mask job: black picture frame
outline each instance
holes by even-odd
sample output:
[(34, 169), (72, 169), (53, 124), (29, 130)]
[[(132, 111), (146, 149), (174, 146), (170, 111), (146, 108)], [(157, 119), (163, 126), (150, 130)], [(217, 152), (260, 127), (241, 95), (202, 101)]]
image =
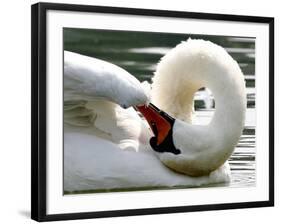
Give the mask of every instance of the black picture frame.
[[(263, 17), (219, 14), (156, 10), (130, 8), (108, 7), (83, 5), (43, 3), (32, 4), (31, 17), (31, 42), (31, 60), (32, 90), (31, 88), (32, 98), (32, 106), (31, 110), (32, 130), (31, 177), (31, 218), (38, 221), (70, 220), (77, 219), (125, 216), (169, 213), (173, 213), (199, 211), (245, 208), (274, 206), (274, 18), (268, 17)], [(269, 25), (269, 116), (269, 200), (265, 201), (203, 205), (167, 207), (106, 211), (77, 213), (59, 214), (46, 214), (46, 146), (47, 142), (46, 137), (47, 118), (46, 109), (46, 28), (46, 14), (48, 10), (57, 10), (81, 12), (86, 12), (88, 13), (95, 12), (130, 15), (151, 16), (155, 17), (160, 16), (165, 17), (186, 18), (212, 20), (261, 23)]]

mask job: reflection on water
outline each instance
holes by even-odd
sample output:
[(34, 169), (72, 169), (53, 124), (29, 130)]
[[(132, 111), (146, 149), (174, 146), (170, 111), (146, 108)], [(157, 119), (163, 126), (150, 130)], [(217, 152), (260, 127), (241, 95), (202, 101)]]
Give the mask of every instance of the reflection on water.
[[(123, 68), (135, 76), (141, 81), (145, 80), (151, 82), (151, 78), (156, 68), (156, 65), (160, 58), (180, 42), (189, 38), (209, 40), (220, 45), (225, 48), (230, 55), (238, 62), (240, 67), (244, 74), (246, 82), (247, 102), (247, 106), (245, 128), (238, 144), (233, 154), (229, 160), (232, 173), (232, 179), (230, 186), (255, 186), (255, 126), (256, 122), (255, 111), (255, 38), (225, 37), (200, 35), (156, 33), (107, 31), (64, 28), (64, 49), (105, 60), (115, 64)], [(198, 91), (195, 96), (195, 105), (196, 115), (194, 123), (201, 124), (207, 124), (210, 120), (214, 111), (214, 100), (211, 92), (203, 88)]]

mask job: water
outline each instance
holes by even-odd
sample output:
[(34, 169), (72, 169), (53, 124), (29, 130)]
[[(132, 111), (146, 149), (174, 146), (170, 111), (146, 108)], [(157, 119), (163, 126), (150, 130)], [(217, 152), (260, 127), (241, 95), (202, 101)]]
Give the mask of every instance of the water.
[[(237, 61), (245, 76), (247, 97), (247, 106), (245, 128), (238, 144), (229, 160), (232, 174), (232, 179), (229, 185), (234, 187), (255, 186), (255, 125), (256, 121), (255, 106), (255, 38), (249, 38), (198, 35), (134, 32), (76, 29), (64, 28), (64, 49), (105, 60), (121, 67), (137, 77), (141, 81), (146, 81), (151, 82), (151, 78), (156, 68), (156, 65), (160, 58), (172, 48), (182, 41), (190, 38), (202, 39), (209, 40), (220, 45), (225, 48), (232, 57)], [(200, 89), (195, 96), (195, 106), (196, 114), (195, 123), (206, 124), (210, 121), (214, 111), (214, 101), (211, 93), (204, 89)]]

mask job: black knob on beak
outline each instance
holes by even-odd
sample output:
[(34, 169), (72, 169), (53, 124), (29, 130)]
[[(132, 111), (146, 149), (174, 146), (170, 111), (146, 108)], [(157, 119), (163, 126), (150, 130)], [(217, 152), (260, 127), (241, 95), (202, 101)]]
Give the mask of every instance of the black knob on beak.
[(173, 140), (173, 128), (175, 121), (175, 119), (170, 116), (166, 113), (158, 108), (154, 105), (150, 103), (147, 107), (146, 105), (141, 106), (137, 106), (136, 109), (141, 112), (149, 124), (155, 136), (150, 139), (150, 144), (153, 149), (154, 150), (161, 153), (162, 152), (169, 152), (177, 155), (181, 153), (181, 151), (175, 147)]

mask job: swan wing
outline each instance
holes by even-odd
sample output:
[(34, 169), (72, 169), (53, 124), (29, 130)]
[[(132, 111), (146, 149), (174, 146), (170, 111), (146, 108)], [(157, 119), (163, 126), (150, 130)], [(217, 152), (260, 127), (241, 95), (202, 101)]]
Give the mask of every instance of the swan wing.
[(118, 104), (125, 108), (136, 105), (144, 104), (149, 100), (148, 93), (136, 78), (123, 69), (115, 65), (105, 61), (71, 52), (65, 51), (64, 54), (64, 101), (81, 101), (85, 100), (90, 101), (98, 99), (104, 99)]
[(72, 132), (89, 134), (94, 135), (113, 142), (126, 149), (132, 148), (136, 151), (139, 139), (146, 139), (147, 128), (144, 127), (144, 123), (132, 108), (124, 109), (128, 107), (140, 104), (145, 104), (149, 99), (148, 83), (141, 84), (137, 79), (121, 68), (108, 62), (74, 53), (65, 51), (64, 56), (64, 120), (65, 132)]

